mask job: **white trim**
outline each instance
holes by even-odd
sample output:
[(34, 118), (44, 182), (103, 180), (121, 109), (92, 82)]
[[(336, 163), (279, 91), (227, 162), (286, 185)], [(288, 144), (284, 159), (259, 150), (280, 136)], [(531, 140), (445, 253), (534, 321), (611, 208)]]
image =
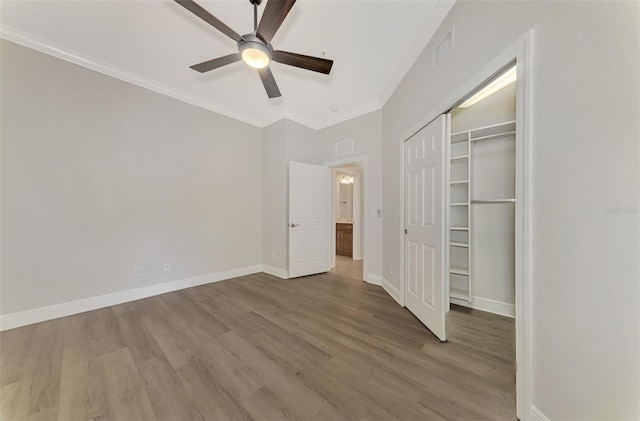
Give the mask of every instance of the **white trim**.
[(183, 289), (233, 278), (262, 272), (262, 265), (254, 265), (241, 268), (183, 279), (97, 296), (14, 313), (0, 316), (0, 331), (6, 330), (89, 311), (124, 303)]
[(55, 44), (7, 25), (0, 23), (0, 38), (10, 41), (23, 46), (86, 68), (175, 99), (260, 128), (264, 128), (283, 119), (288, 119), (315, 130), (320, 130), (340, 123), (382, 109), (381, 103), (376, 100), (370, 102), (348, 113), (342, 114), (337, 118), (327, 120), (319, 124), (305, 119), (294, 113), (284, 111), (280, 116), (270, 120), (259, 120), (250, 118), (246, 115), (232, 111), (220, 105), (145, 77)]
[(547, 416), (534, 406), (532, 404), (531, 409), (530, 421), (552, 421)]
[(401, 305), (404, 305), (404, 210), (404, 142), (440, 115), (453, 107), (477, 87), (515, 59), (518, 65), (518, 80), (516, 86), (516, 200), (516, 355), (517, 369), (516, 384), (517, 396), (516, 409), (517, 417), (522, 421), (529, 421), (533, 390), (532, 333), (532, 273), (531, 264), (532, 258), (531, 197), (531, 147), (533, 122), (532, 115), (533, 84), (531, 80), (534, 31), (532, 28), (463, 83), (454, 91), (397, 139), (400, 150), (400, 190), (402, 199), (400, 201), (400, 277)]
[(533, 314), (532, 307), (533, 287), (532, 264), (532, 234), (531, 165), (532, 155), (531, 150), (533, 119), (532, 113), (533, 89), (532, 79), (534, 30), (532, 28), (518, 40), (515, 46), (518, 69), (518, 81), (516, 85), (516, 230), (516, 351), (517, 372), (516, 376), (517, 406), (516, 411), (522, 421), (527, 421), (528, 410), (533, 404)]
[(405, 236), (404, 232), (405, 228), (405, 193), (404, 189), (405, 185), (405, 167), (404, 144), (413, 134), (402, 138), (399, 143), (400, 153), (399, 151), (400, 162), (400, 167), (399, 188), (401, 200), (399, 202), (399, 210), (400, 228), (399, 232), (400, 238), (400, 252), (399, 277), (400, 281), (399, 296), (399, 304), (405, 308), (405, 251), (404, 247), (405, 243)]
[(364, 281), (370, 284), (374, 285), (381, 286), (383, 280), (382, 276), (369, 273), (365, 273), (364, 276)]
[(386, 290), (388, 294), (398, 302), (398, 304), (402, 305), (400, 299), (400, 291), (386, 279), (382, 277), (382, 282), (381, 284), (382, 288)]
[(516, 314), (515, 309), (515, 305), (495, 300), (476, 296), (470, 304), (467, 300), (463, 300), (455, 298), (450, 298), (452, 304), (455, 304), (466, 307), (484, 311), (512, 318), (515, 318)]
[(347, 113), (341, 114), (335, 118), (326, 120), (319, 124), (315, 124), (296, 115), (290, 112), (284, 112), (282, 117), (292, 120), (316, 130), (324, 129), (341, 123), (382, 109), (382, 105), (377, 101), (373, 101)]
[(279, 268), (272, 266), (263, 264), (262, 267), (262, 272), (278, 277), (284, 279), (288, 279), (289, 275), (288, 270)]
[(18, 44), (69, 62), (95, 71), (158, 93), (195, 106), (262, 128), (268, 126), (262, 122), (249, 118), (245, 115), (232, 112), (219, 105), (160, 83), (137, 74), (90, 57), (54, 44), (6, 25), (0, 25), (0, 37)]

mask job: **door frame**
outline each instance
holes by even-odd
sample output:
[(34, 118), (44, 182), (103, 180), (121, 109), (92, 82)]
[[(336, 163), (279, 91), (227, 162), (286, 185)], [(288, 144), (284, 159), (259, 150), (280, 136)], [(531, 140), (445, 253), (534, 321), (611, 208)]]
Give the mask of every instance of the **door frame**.
[(531, 214), (531, 148), (533, 120), (532, 115), (532, 69), (534, 30), (531, 29), (498, 55), (481, 68), (470, 78), (456, 89), (443, 101), (429, 112), (399, 139), (400, 157), (400, 221), (399, 231), (400, 249), (400, 281), (399, 296), (401, 305), (405, 307), (404, 228), (404, 142), (440, 115), (447, 113), (471, 93), (511, 63), (516, 62), (518, 66), (518, 78), (516, 89), (516, 200), (515, 208), (516, 220), (515, 272), (516, 282), (516, 364), (517, 368), (516, 383), (516, 413), (519, 420), (526, 421), (531, 418), (532, 392), (532, 331), (532, 282), (531, 263), (532, 259)]
[[(363, 266), (363, 280), (368, 282), (367, 279), (368, 246), (367, 248), (368, 226), (367, 220), (368, 198), (368, 190), (366, 181), (368, 173), (368, 155), (362, 155), (338, 160), (324, 162), (323, 165), (332, 169), (332, 174), (335, 174), (335, 169), (339, 168), (345, 165), (354, 164), (360, 164), (362, 170), (360, 184), (362, 200), (361, 205), (361, 209), (362, 219), (360, 225), (362, 237), (361, 242), (361, 247)], [(330, 214), (330, 223), (332, 227), (335, 227), (336, 215), (335, 208), (336, 206), (335, 201), (336, 193), (335, 188), (336, 182), (331, 182), (331, 205), (333, 210)], [(330, 266), (335, 268), (335, 228), (332, 231), (332, 240), (330, 246)]]

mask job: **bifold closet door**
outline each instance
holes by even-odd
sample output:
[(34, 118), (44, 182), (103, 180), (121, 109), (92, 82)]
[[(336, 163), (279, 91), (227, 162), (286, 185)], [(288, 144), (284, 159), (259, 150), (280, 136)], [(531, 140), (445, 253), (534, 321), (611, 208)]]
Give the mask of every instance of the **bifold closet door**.
[(405, 306), (442, 341), (446, 340), (445, 322), (446, 302), (445, 273), (444, 254), (445, 240), (445, 150), (448, 128), (447, 117), (443, 114), (404, 143), (404, 213), (405, 233), (404, 240)]

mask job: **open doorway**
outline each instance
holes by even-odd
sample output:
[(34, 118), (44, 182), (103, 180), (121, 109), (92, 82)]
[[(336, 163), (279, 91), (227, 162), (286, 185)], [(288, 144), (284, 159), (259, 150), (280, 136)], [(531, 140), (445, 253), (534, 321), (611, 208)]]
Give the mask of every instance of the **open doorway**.
[[(446, 328), (449, 341), (464, 349), (469, 349), (480, 358), (486, 358), (501, 368), (504, 378), (505, 414), (516, 414), (516, 214), (516, 174), (517, 90), (517, 65), (513, 62), (449, 112), (450, 134), (446, 148), (447, 181), (445, 185), (446, 201), (446, 283), (448, 287), (448, 313), (446, 317)], [(477, 343), (483, 343), (482, 348), (476, 349)]]
[(362, 165), (357, 162), (339, 167), (333, 169), (334, 199), (333, 215), (335, 230), (335, 241), (333, 245), (335, 262), (334, 272), (346, 278), (351, 279), (363, 280), (362, 247), (362, 170)]
[(362, 156), (334, 162), (324, 163), (332, 169), (332, 189), (331, 224), (333, 233), (330, 249), (330, 255), (332, 259), (332, 271), (346, 278), (360, 281), (364, 280), (366, 257), (365, 243), (366, 233), (365, 208), (366, 196), (364, 179), (366, 179), (366, 157)]
[(446, 273), (449, 290), (450, 303), (515, 318), (515, 249), (516, 243), (515, 220), (516, 190), (516, 91), (517, 69), (515, 63), (494, 78), (480, 90), (452, 110), (450, 116), (451, 133), (447, 147), (448, 184), (446, 188), (447, 208), (446, 250), (448, 265)]

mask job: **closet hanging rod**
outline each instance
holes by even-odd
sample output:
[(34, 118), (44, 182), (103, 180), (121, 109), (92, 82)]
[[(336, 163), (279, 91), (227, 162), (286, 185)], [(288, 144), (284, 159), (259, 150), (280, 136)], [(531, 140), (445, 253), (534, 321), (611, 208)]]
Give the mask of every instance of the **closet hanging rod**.
[(473, 204), (492, 204), (511, 203), (515, 203), (517, 199), (490, 199), (488, 200), (471, 200), (472, 205)]
[(514, 131), (509, 131), (507, 132), (503, 132), (484, 136), (473, 138), (471, 138), (471, 142), (478, 142), (495, 139), (508, 136), (510, 135), (514, 135), (517, 133)]

